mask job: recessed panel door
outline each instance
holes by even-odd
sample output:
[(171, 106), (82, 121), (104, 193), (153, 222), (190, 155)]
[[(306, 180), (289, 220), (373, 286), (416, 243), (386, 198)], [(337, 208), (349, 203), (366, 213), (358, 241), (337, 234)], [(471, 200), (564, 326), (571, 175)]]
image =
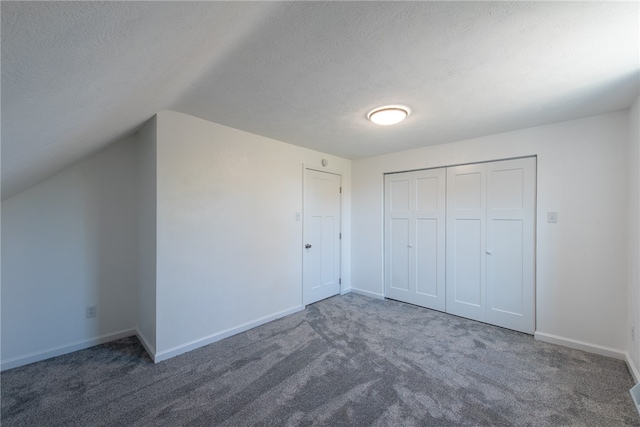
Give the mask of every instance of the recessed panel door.
[(535, 325), (534, 313), (535, 307), (534, 283), (535, 217), (535, 158), (520, 159), (487, 163), (487, 301), (486, 322), (527, 333), (533, 333)]
[(411, 291), (410, 278), (410, 255), (410, 238), (412, 217), (411, 196), (413, 185), (413, 178), (411, 173), (402, 173), (385, 176), (385, 222), (385, 240), (386, 244), (385, 253), (385, 296), (407, 302), (408, 296)]
[(341, 253), (340, 249), (341, 217), (341, 179), (340, 175), (318, 171), (310, 169), (305, 169), (304, 185), (303, 272), (303, 303), (307, 305), (340, 293), (340, 261)]
[(412, 172), (385, 175), (385, 297), (439, 310), (445, 311), (445, 261), (444, 257), (445, 239), (445, 181), (446, 177), (444, 168)]
[(486, 287), (486, 252), (486, 176), (484, 164), (447, 167), (447, 206), (446, 281), (446, 310), (450, 313), (476, 320), (485, 321)]
[(445, 251), (446, 173), (444, 168), (414, 172), (414, 199), (415, 203), (413, 223), (412, 242), (414, 257), (414, 264), (411, 270), (413, 275), (412, 280), (415, 284), (415, 304), (434, 309), (445, 311)]

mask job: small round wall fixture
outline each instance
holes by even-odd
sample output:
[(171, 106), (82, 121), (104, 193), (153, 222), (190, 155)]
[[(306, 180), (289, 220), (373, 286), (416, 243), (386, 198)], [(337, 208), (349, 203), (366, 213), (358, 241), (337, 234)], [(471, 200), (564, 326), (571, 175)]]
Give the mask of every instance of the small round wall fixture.
[(367, 118), (371, 121), (376, 124), (383, 125), (391, 125), (399, 123), (403, 120), (408, 116), (410, 111), (408, 107), (397, 105), (390, 105), (377, 108), (371, 111), (367, 114)]
[(326, 167), (328, 164), (328, 160), (326, 159), (322, 159), (321, 163), (322, 165), (322, 166)]

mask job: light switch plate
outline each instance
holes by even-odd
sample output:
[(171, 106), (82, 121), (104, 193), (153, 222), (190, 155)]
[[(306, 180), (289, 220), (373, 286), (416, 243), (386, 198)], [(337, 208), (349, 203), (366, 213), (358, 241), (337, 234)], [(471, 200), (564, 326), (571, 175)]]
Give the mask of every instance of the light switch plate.
[(557, 223), (557, 212), (548, 212), (547, 215), (547, 222), (550, 223)]

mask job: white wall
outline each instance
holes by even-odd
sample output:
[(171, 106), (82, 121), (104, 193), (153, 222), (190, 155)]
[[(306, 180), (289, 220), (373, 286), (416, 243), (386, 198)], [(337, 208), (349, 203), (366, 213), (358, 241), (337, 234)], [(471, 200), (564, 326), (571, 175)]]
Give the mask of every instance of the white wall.
[(208, 343), (266, 320), (299, 310), (302, 306), (302, 221), (295, 221), (295, 212), (302, 212), (302, 187), (303, 163), (320, 167), (322, 157), (328, 159), (330, 168), (343, 171), (343, 288), (350, 287), (350, 161), (312, 151), (170, 111), (158, 113), (157, 168), (157, 359), (161, 360)]
[(156, 154), (157, 120), (154, 115), (137, 134), (136, 151), (137, 186), (137, 303), (136, 307), (137, 321), (137, 334), (149, 354), (153, 357), (155, 353), (156, 341), (156, 203), (157, 182), (156, 173)]
[[(627, 141), (628, 115), (627, 111), (447, 144), (352, 161), (352, 205), (352, 288), (374, 295), (383, 295), (383, 173), (451, 165), (531, 155), (538, 155), (537, 190), (537, 337), (622, 358), (626, 347), (627, 302)], [(558, 223), (549, 225), (546, 221), (546, 211), (558, 211)]]
[[(126, 140), (113, 145), (93, 156), (75, 164), (56, 175), (2, 202), (2, 287), (1, 291), (2, 365), (5, 369), (89, 346), (131, 334), (135, 326), (136, 240), (135, 187), (131, 185), (135, 180), (132, 140)], [(85, 307), (98, 304), (97, 318), (85, 319)]]
[[(329, 159), (329, 168), (343, 171), (343, 288), (381, 296), (383, 291), (383, 173), (529, 155), (538, 155), (537, 305), (537, 331), (541, 337), (615, 354), (629, 348), (632, 361), (639, 365), (638, 331), (640, 292), (638, 275), (639, 181), (638, 100), (630, 113), (623, 112), (359, 160), (352, 162), (172, 112), (162, 112), (142, 129), (135, 139), (122, 141), (2, 203), (2, 271), (1, 316), (3, 369), (131, 334), (135, 326), (159, 361), (302, 307), (302, 222), (295, 221), (295, 212), (302, 212), (302, 164), (320, 167), (321, 158)], [(96, 320), (85, 320), (85, 307), (96, 303), (99, 307)], [(546, 211), (558, 211), (559, 224), (546, 224)], [(636, 326), (636, 343), (630, 342), (630, 326)]]
[[(640, 381), (640, 374), (638, 370), (640, 366), (640, 332), (638, 328), (640, 324), (640, 96), (635, 102), (629, 113), (629, 146), (628, 151), (629, 173), (629, 191), (628, 244), (628, 322), (625, 330), (630, 356), (630, 363), (636, 382)], [(631, 332), (634, 328), (633, 339)]]

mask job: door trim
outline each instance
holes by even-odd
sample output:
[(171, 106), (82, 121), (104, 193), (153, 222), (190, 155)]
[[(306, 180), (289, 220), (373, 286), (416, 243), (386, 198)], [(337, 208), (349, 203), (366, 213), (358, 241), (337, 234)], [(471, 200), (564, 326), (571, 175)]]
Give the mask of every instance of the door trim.
[[(388, 175), (400, 173), (411, 172), (444, 168), (462, 166), (489, 163), (503, 161), (523, 159), (530, 158), (536, 158), (536, 166), (538, 155), (536, 154), (530, 154), (532, 155), (527, 155), (512, 157), (501, 158), (486, 160), (477, 161), (471, 162), (455, 163), (428, 167), (412, 169), (391, 171), (389, 172), (384, 172), (383, 175)], [(537, 166), (536, 168), (536, 177), (537, 175)]]

